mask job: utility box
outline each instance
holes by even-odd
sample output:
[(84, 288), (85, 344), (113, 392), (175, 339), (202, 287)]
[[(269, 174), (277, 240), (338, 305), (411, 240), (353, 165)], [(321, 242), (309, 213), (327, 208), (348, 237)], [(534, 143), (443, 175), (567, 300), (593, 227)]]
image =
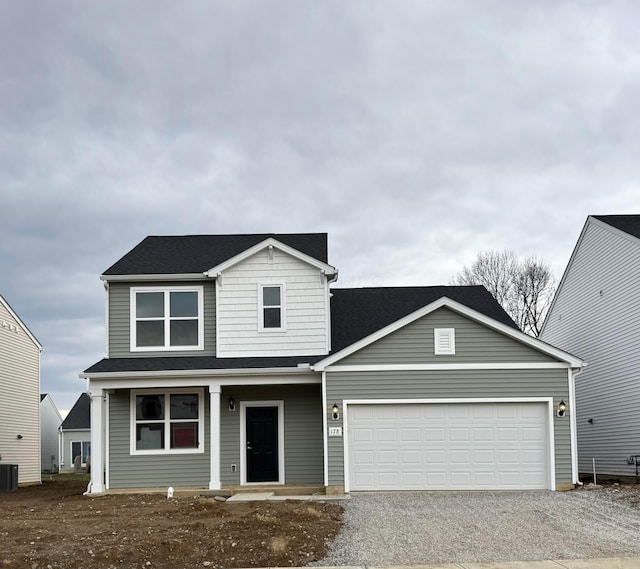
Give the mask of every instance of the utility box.
[(6, 491), (17, 490), (18, 486), (18, 464), (0, 464), (0, 492)]

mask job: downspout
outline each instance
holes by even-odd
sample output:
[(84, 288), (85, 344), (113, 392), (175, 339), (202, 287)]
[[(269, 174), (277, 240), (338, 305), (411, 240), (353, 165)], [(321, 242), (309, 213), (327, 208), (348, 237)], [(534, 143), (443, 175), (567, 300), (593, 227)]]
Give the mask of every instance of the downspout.
[[(109, 357), (109, 291), (109, 282), (105, 280), (103, 283), (105, 290), (105, 358), (108, 359)], [(87, 388), (88, 391), (88, 385)]]
[(61, 472), (64, 458), (63, 453), (63, 433), (61, 425), (59, 425), (58, 430), (58, 474)]
[(576, 410), (575, 385), (575, 378), (582, 370), (582, 368), (569, 368), (569, 395), (571, 410), (569, 415), (570, 423), (570, 432), (572, 452), (572, 473), (573, 483), (581, 487), (583, 484), (579, 479), (578, 461), (577, 452), (578, 454), (577, 439)]
[(328, 487), (329, 482), (328, 465), (328, 435), (327, 412), (326, 375), (326, 371), (322, 371), (322, 410), (323, 432), (323, 441), (324, 463), (323, 467), (324, 469), (324, 482), (325, 488)]

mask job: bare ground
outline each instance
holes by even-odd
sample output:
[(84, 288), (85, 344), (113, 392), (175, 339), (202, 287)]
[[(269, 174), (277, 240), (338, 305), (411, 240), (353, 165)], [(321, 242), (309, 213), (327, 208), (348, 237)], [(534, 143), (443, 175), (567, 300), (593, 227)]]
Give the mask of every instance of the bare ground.
[(199, 496), (168, 498), (162, 495), (109, 495), (93, 497), (81, 496), (86, 487), (85, 481), (55, 481), (0, 494), (0, 569), (102, 569), (113, 568), (170, 569), (299, 566), (324, 558), (327, 546), (341, 528), (342, 507), (334, 504), (292, 501), (281, 502), (226, 503)]

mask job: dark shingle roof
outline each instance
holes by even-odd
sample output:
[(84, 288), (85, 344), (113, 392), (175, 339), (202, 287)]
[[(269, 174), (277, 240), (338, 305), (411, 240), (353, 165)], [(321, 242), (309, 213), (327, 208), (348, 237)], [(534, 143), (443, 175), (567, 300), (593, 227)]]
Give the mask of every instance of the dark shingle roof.
[(307, 363), (319, 360), (320, 356), (269, 357), (219, 358), (212, 356), (178, 356), (174, 357), (152, 357), (103, 359), (84, 371), (88, 373), (115, 372), (133, 372), (171, 370), (230, 369), (295, 367), (300, 363)]
[(202, 273), (220, 264), (271, 237), (323, 263), (327, 263), (327, 233), (297, 234), (269, 234), (219, 235), (157, 236), (150, 236), (145, 239), (104, 272), (104, 275), (175, 274)]
[(443, 297), (447, 297), (513, 328), (518, 329), (513, 321), (486, 289), (482, 286), (432, 286), (430, 287), (406, 287), (339, 289), (332, 289), (331, 309), (332, 313), (332, 343), (333, 353), (340, 350), (433, 302)]
[[(332, 289), (331, 308), (333, 354), (396, 321), (445, 296), (517, 330), (517, 326), (483, 286), (435, 286), (431, 287), (408, 287)], [(291, 357), (221, 358), (210, 356), (120, 358), (104, 359), (87, 369), (86, 373), (155, 371), (166, 370), (227, 369), (294, 367), (301, 363), (316, 363), (327, 356), (312, 355)]]
[(640, 215), (593, 215), (593, 217), (627, 233), (637, 238), (640, 238)]
[(62, 423), (61, 426), (63, 430), (68, 429), (90, 429), (91, 423), (90, 405), (91, 403), (89, 395), (86, 393), (82, 393)]

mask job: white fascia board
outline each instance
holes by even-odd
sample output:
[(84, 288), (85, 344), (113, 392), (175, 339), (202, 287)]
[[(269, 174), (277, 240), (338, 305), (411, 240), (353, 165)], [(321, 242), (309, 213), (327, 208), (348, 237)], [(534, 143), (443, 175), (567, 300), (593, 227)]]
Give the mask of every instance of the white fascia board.
[(5, 299), (0, 294), (0, 302), (6, 309), (21, 327), (32, 341), (36, 345), (41, 352), (42, 350), (42, 346), (26, 325), (14, 311)]
[(40, 406), (42, 407), (43, 403), (48, 402), (48, 403), (55, 413), (59, 419), (59, 424), (61, 424), (63, 420), (61, 415), (51, 396), (47, 393), (44, 399), (40, 402)]
[(100, 275), (100, 279), (107, 282), (123, 281), (130, 282), (142, 281), (146, 282), (153, 281), (182, 281), (207, 280), (207, 276), (202, 273), (188, 273), (186, 274), (146, 274), (124, 275)]
[(96, 377), (91, 380), (92, 389), (144, 389), (185, 387), (185, 385), (192, 387), (207, 387), (211, 390), (221, 388), (225, 386), (262, 386), (285, 385), (321, 385), (320, 373), (313, 375), (298, 375), (267, 377), (262, 376), (228, 377), (167, 377), (145, 378), (133, 376), (118, 378), (112, 378)]
[(588, 216), (588, 222), (592, 223), (601, 227), (637, 245), (640, 244), (640, 238), (630, 234), (604, 221), (598, 219), (593, 216)]
[(330, 365), (388, 335), (442, 307), (446, 307), (501, 333), (552, 357), (556, 358), (568, 363), (573, 367), (580, 368), (584, 365), (583, 361), (559, 349), (499, 322), (445, 296), (404, 317), (317, 363), (311, 367), (317, 371), (323, 371)]
[(330, 365), (325, 368), (324, 372), (382, 372), (405, 371), (449, 371), (472, 370), (523, 370), (527, 369), (531, 370), (544, 369), (572, 369), (570, 364), (566, 362), (511, 362), (501, 363), (460, 363), (422, 364), (354, 365)]
[(208, 277), (216, 278), (220, 273), (232, 266), (246, 259), (260, 251), (270, 246), (274, 247), (300, 260), (317, 268), (322, 271), (327, 275), (335, 275), (338, 271), (333, 267), (282, 243), (271, 237), (218, 265), (213, 267), (204, 273)]
[(308, 367), (302, 367), (272, 368), (253, 368), (231, 369), (212, 369), (178, 370), (140, 371), (81, 373), (79, 377), (93, 381), (100, 379), (139, 378), (143, 379), (148, 378), (205, 378), (223, 376), (277, 376), (301, 374), (310, 375), (317, 378), (317, 382), (320, 383), (320, 376), (316, 374)]

